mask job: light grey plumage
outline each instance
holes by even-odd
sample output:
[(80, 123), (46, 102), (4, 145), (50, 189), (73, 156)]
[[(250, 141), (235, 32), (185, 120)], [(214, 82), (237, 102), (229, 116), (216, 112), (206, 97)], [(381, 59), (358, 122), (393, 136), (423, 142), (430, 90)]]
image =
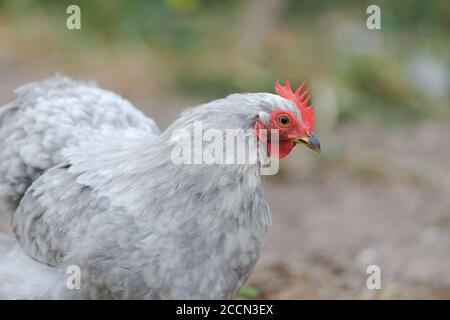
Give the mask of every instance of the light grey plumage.
[[(44, 81), (27, 85), (17, 90), (17, 100), (0, 109), (0, 208), (12, 217), (12, 224), (18, 243), (0, 237), (0, 298), (65, 298), (69, 299), (102, 298), (133, 299), (231, 298), (238, 288), (243, 285), (259, 256), (270, 220), (257, 165), (176, 165), (170, 158), (174, 144), (171, 137), (175, 130), (183, 128), (191, 131), (194, 121), (202, 120), (206, 129), (251, 128), (258, 114), (276, 109), (288, 110), (300, 117), (297, 107), (289, 100), (267, 93), (237, 94), (187, 110), (161, 135), (155, 123), (118, 96), (93, 85), (58, 76)], [(66, 268), (71, 265), (80, 266), (82, 278), (80, 291), (66, 288)]]

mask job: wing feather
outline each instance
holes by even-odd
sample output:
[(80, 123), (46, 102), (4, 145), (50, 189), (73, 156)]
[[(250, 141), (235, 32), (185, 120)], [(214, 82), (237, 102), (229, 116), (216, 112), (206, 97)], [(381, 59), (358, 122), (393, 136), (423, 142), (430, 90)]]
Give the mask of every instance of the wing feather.
[(25, 85), (16, 90), (17, 99), (4, 107), (0, 108), (0, 211), (6, 211), (8, 216), (14, 212), (26, 191), (42, 174), (62, 161), (62, 150), (68, 147), (72, 147), (87, 139), (94, 137), (105, 128), (120, 131), (130, 129), (139, 130), (150, 135), (161, 133), (154, 121), (146, 116), (126, 100), (111, 92), (99, 88), (93, 83), (76, 81), (59, 75), (46, 80)]

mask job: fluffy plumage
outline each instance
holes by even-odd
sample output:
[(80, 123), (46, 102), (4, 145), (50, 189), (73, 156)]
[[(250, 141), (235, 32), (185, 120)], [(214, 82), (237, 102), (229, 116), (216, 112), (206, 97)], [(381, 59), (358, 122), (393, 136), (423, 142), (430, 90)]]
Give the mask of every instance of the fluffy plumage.
[[(16, 100), (0, 109), (0, 211), (11, 217), (16, 241), (0, 236), (0, 298), (93, 299), (97, 298), (136, 299), (230, 298), (244, 283), (257, 260), (265, 240), (270, 218), (257, 165), (175, 165), (170, 157), (174, 142), (170, 138), (174, 131), (181, 128), (192, 130), (194, 121), (201, 120), (208, 127), (224, 130), (228, 128), (250, 129), (258, 116), (276, 109), (289, 111), (301, 120), (300, 112), (292, 101), (269, 93), (237, 94), (187, 110), (164, 132), (160, 133), (153, 120), (145, 116), (124, 99), (93, 84), (74, 81), (64, 77), (58, 76), (41, 82), (29, 84), (18, 89)], [(66, 286), (66, 268), (75, 264), (81, 268), (81, 290), (69, 290)]]

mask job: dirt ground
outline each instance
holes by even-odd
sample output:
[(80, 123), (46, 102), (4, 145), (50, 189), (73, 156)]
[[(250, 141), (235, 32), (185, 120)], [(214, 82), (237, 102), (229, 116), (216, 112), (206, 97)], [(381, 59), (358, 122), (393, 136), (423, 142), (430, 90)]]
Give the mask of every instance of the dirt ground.
[[(271, 209), (273, 220), (267, 245), (249, 281), (249, 285), (259, 289), (263, 298), (289, 299), (404, 298), (450, 298), (450, 174), (450, 150), (447, 146), (450, 139), (450, 123), (446, 120), (430, 120), (403, 126), (385, 125), (379, 121), (361, 120), (319, 133), (323, 150), (321, 155), (313, 154), (304, 148), (299, 148), (282, 163), (280, 175), (266, 178), (266, 193)], [(193, 101), (184, 102), (180, 99), (152, 98), (152, 93), (142, 94), (142, 88), (136, 87), (134, 92), (125, 90), (135, 104), (147, 106), (143, 110), (164, 127), (174, 120), (178, 112)], [(0, 55), (0, 105), (13, 98), (12, 90), (20, 84), (48, 76), (48, 72), (38, 71), (31, 77), (25, 66), (18, 66)], [(382, 289), (373, 291), (366, 289), (366, 267), (373, 264), (380, 266)], [(120, 84), (115, 83), (112, 89), (120, 90)]]
[[(327, 157), (327, 149), (342, 148), (340, 155), (317, 163), (316, 159), (290, 159), (285, 169), (290, 173), (281, 181), (271, 181), (266, 189), (273, 215), (273, 224), (266, 250), (250, 281), (271, 298), (450, 298), (450, 258), (448, 254), (450, 247), (450, 179), (448, 173), (450, 169), (450, 151), (444, 147), (450, 138), (449, 123), (429, 121), (416, 126), (380, 129), (380, 125), (363, 122), (340, 129), (330, 137), (322, 137), (324, 151), (321, 156)], [(373, 264), (379, 265), (382, 275), (382, 290), (369, 291), (366, 287), (366, 267)]]

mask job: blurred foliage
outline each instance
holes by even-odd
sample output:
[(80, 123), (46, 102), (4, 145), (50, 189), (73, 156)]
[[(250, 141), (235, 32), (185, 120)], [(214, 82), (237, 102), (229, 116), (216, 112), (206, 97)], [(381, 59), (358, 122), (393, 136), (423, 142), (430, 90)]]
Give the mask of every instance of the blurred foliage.
[[(274, 80), (289, 76), (294, 80), (310, 79), (313, 87), (330, 87), (335, 97), (333, 104), (324, 98), (321, 113), (336, 112), (336, 121), (349, 120), (364, 114), (376, 115), (389, 120), (409, 120), (435, 114), (448, 114), (449, 106), (450, 60), (450, 1), (440, 0), (432, 1), (412, 0), (390, 1), (334, 1), (330, 0), (312, 1), (287, 0), (283, 1), (193, 0), (148, 0), (109, 1), (75, 0), (0, 0), (0, 18), (11, 24), (19, 24), (29, 16), (44, 16), (52, 25), (65, 25), (65, 10), (69, 4), (78, 4), (82, 9), (82, 31), (75, 35), (64, 28), (53, 28), (51, 37), (71, 40), (67, 48), (87, 51), (102, 45), (128, 46), (132, 43), (139, 43), (149, 48), (153, 56), (171, 76), (169, 92), (211, 98), (241, 91), (272, 91)], [(369, 31), (365, 25), (367, 7), (371, 4), (378, 4), (381, 8), (382, 30)], [(314, 104), (320, 95), (320, 90), (313, 91)], [(433, 68), (444, 71), (437, 75)], [(424, 67), (415, 68), (419, 61)]]
[(259, 299), (261, 296), (261, 294), (258, 288), (247, 286), (243, 286), (239, 291), (239, 296), (243, 298), (252, 299)]

